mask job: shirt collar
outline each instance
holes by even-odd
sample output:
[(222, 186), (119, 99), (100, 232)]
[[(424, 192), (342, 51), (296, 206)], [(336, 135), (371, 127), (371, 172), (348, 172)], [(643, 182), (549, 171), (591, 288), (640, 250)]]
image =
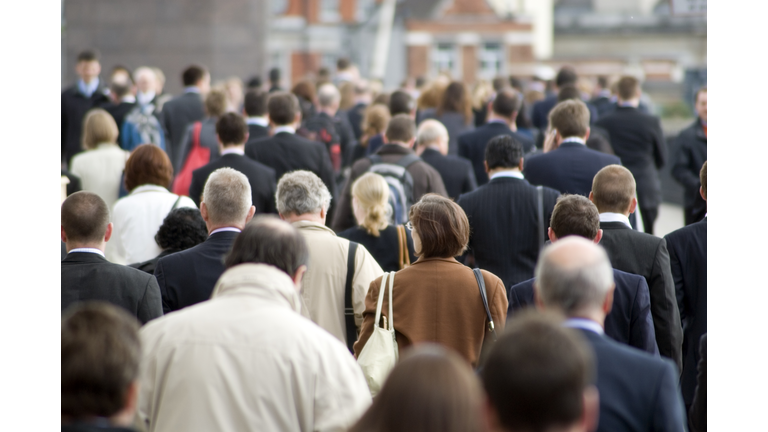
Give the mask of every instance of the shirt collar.
[(235, 147), (231, 147), (223, 149), (220, 154), (222, 156), (228, 154), (233, 154), (244, 155), (244, 151), (243, 147), (239, 146)]
[(267, 117), (263, 116), (262, 117), (258, 116), (253, 116), (255, 117), (248, 117), (245, 122), (249, 125), (258, 125), (263, 127), (267, 127), (268, 125), (268, 121)]
[(78, 80), (78, 88), (80, 92), (90, 98), (92, 95), (98, 88), (100, 81), (98, 77), (94, 78), (89, 84), (85, 84), (85, 82), (81, 79)]
[(624, 223), (627, 227), (632, 228), (632, 227), (627, 216), (619, 213), (606, 212), (599, 214), (599, 218), (600, 222), (619, 222)]
[(586, 145), (586, 143), (584, 139), (579, 137), (577, 137), (573, 136), (575, 137), (570, 137), (563, 139), (562, 143), (572, 142), (577, 143), (584, 145)]
[(495, 174), (491, 176), (489, 180), (492, 180), (496, 178), (513, 178), (524, 179), (524, 174), (518, 171), (503, 171)]
[(507, 122), (501, 119), (494, 118), (494, 119), (489, 120), (488, 119), (487, 124), (497, 123), (505, 125), (507, 125)]
[(576, 328), (593, 332), (601, 335), (604, 334), (604, 329), (596, 322), (588, 319), (580, 318), (568, 318), (563, 324), (563, 326), (571, 328)]
[(146, 105), (152, 102), (157, 94), (153, 91), (150, 91), (146, 93), (139, 92), (141, 91), (137, 92), (136, 98), (137, 102), (141, 105)]
[(189, 86), (184, 88), (184, 93), (200, 93), (200, 89), (196, 86)]
[(101, 255), (102, 257), (106, 257), (105, 256), (104, 252), (98, 249), (94, 248), (76, 248), (69, 251), (68, 254), (71, 253), (77, 253), (75, 252), (84, 253), (92, 253)]
[(136, 103), (136, 98), (134, 95), (130, 94), (127, 95), (121, 98), (120, 102), (123, 103)]
[(627, 107), (636, 108), (635, 104), (631, 102), (628, 102), (618, 101), (617, 104), (620, 107)]
[(274, 135), (275, 135), (282, 132), (286, 132), (291, 134), (295, 134), (296, 131), (294, 127), (288, 125), (285, 125), (281, 126), (276, 126), (273, 131)]
[(221, 232), (233, 232), (240, 233), (241, 231), (240, 229), (233, 227), (224, 227), (216, 229), (209, 234), (209, 237), (213, 235), (214, 234)]

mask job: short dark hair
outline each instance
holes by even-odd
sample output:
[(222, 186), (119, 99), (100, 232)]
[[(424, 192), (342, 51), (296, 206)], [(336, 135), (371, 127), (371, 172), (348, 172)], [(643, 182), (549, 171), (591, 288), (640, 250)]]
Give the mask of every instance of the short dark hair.
[(421, 250), (416, 252), (420, 257), (427, 258), (438, 257), (445, 258), (458, 256), (465, 251), (469, 240), (470, 228), (466, 214), (460, 206), (448, 198), (432, 193), (428, 193), (422, 197), (420, 201), (412, 206), (409, 213), (409, 218), (414, 228), (418, 233), (421, 240)]
[(559, 89), (558, 96), (558, 102), (575, 99), (576, 100), (581, 100), (581, 94), (577, 87), (574, 85), (569, 84), (564, 86)]
[(550, 112), (548, 116), (550, 126), (559, 132), (562, 138), (577, 137), (582, 137), (586, 136), (590, 121), (590, 113), (588, 108), (585, 103), (578, 98), (561, 101)]
[(390, 96), (388, 104), (391, 116), (395, 116), (399, 114), (410, 114), (413, 110), (415, 106), (415, 102), (412, 96), (408, 93), (401, 90), (393, 91)]
[(80, 191), (68, 196), (62, 204), (61, 209), (61, 224), (69, 241), (85, 243), (90, 242), (99, 242), (103, 240), (109, 223), (109, 210), (105, 202), (101, 197), (94, 193), (86, 191)]
[(109, 418), (117, 414), (126, 407), (129, 386), (138, 379), (141, 351), (141, 347), (138, 331), (140, 325), (136, 318), (120, 308), (105, 302), (86, 302), (76, 304), (66, 310), (62, 316), (61, 329), (61, 397), (62, 417), (66, 417), (74, 421), (97, 417)]
[(398, 114), (390, 119), (385, 132), (385, 136), (389, 142), (397, 142), (408, 143), (416, 136), (416, 128), (414, 120), (408, 114)]
[(519, 78), (513, 76), (509, 76), (509, 85), (513, 88), (519, 91), (522, 91), (523, 87), (523, 83), (522, 82)]
[(350, 67), (351, 63), (349, 59), (345, 57), (342, 57), (337, 60), (336, 64), (337, 70), (344, 70)]
[(507, 118), (511, 118), (519, 109), (520, 104), (517, 91), (509, 87), (505, 87), (498, 91), (492, 103), (491, 109), (494, 113)]
[(603, 89), (609, 88), (608, 87), (608, 78), (605, 76), (598, 76), (597, 79), (597, 84)]
[(300, 107), (298, 99), (294, 94), (288, 92), (280, 91), (271, 94), (268, 99), (268, 111), (270, 120), (277, 126), (292, 124), (294, 121), (296, 114), (300, 112)]
[(97, 50), (84, 50), (79, 53), (77, 59), (77, 63), (83, 62), (98, 61), (99, 61), (99, 54)]
[(624, 100), (629, 100), (635, 98), (640, 87), (640, 83), (638, 79), (632, 76), (622, 76), (618, 82), (617, 87), (617, 91), (619, 99)]
[(216, 122), (216, 133), (223, 146), (234, 145), (239, 145), (245, 143), (248, 130), (247, 126), (243, 118), (240, 114), (230, 112), (222, 115)]
[(559, 89), (566, 85), (571, 84), (575, 84), (578, 78), (576, 72), (572, 67), (568, 66), (563, 66), (558, 72), (555, 79), (555, 83)]
[(592, 200), (600, 212), (609, 212), (624, 213), (629, 207), (632, 199), (636, 194), (636, 182), (631, 172), (626, 168), (620, 165), (613, 164), (604, 167), (597, 173), (593, 179), (592, 188)]
[(594, 376), (595, 364), (594, 356), (583, 336), (575, 330), (563, 327), (556, 319), (534, 311), (527, 311), (517, 315), (509, 322), (490, 353), (481, 374), (481, 378), (490, 402), (497, 414), (501, 426), (506, 430), (544, 431), (556, 426), (573, 424), (583, 416), (584, 391), (591, 385)]
[(205, 241), (208, 237), (208, 233), (206, 224), (197, 208), (182, 207), (172, 210), (164, 219), (154, 238), (157, 244), (163, 250), (182, 251), (190, 248)]
[(201, 66), (197, 65), (191, 65), (184, 70), (182, 74), (182, 82), (185, 87), (192, 86), (196, 85), (207, 73), (205, 69)]
[(524, 153), (522, 145), (518, 140), (508, 135), (500, 135), (491, 139), (486, 146), (485, 151), (485, 159), (489, 170), (497, 168), (515, 168), (519, 167), (520, 161), (523, 157)]
[(253, 76), (248, 80), (247, 84), (247, 88), (250, 89), (257, 89), (261, 87), (262, 85), (262, 78), (259, 76)]
[(276, 267), (292, 277), (301, 266), (306, 266), (309, 261), (309, 251), (305, 240), (296, 228), (272, 215), (259, 215), (246, 225), (242, 232), (237, 236), (231, 250), (225, 257), (225, 267), (229, 268), (244, 263), (259, 263), (271, 265)]
[(281, 72), (279, 68), (276, 67), (269, 70), (269, 78), (270, 82), (274, 84), (278, 82), (280, 80), (281, 76)]
[(170, 187), (171, 181), (173, 178), (173, 168), (170, 159), (164, 151), (154, 144), (141, 144), (132, 151), (125, 165), (124, 172), (124, 184), (127, 191), (131, 191), (138, 186), (149, 184), (162, 186), (166, 188)]
[(269, 95), (267, 92), (253, 89), (247, 91), (244, 97), (244, 110), (249, 117), (256, 117), (265, 116), (267, 113), (267, 102)]
[(581, 195), (565, 194), (558, 197), (551, 216), (550, 226), (556, 237), (561, 238), (572, 235), (580, 236), (589, 240), (595, 240), (600, 229), (599, 211), (595, 205), (588, 199)]
[(501, 90), (509, 85), (508, 81), (509, 80), (502, 76), (497, 76), (492, 81), (492, 85), (493, 89), (497, 92)]

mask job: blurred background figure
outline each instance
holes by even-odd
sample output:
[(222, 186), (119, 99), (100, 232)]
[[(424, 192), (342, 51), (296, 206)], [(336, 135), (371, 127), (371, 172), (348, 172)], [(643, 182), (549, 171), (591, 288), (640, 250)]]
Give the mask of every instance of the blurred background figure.
[(208, 237), (208, 233), (205, 222), (202, 218), (198, 209), (190, 207), (185, 207), (172, 210), (163, 220), (162, 224), (154, 236), (154, 240), (162, 251), (160, 254), (153, 258), (143, 262), (130, 264), (130, 267), (136, 268), (150, 274), (154, 274), (157, 261), (162, 257), (191, 248), (205, 241)]
[(246, 118), (246, 122), (248, 126), (248, 141), (252, 141), (269, 136), (269, 122), (267, 108), (268, 93), (264, 91), (251, 89), (246, 92), (244, 99), (244, 104), (243, 113)]
[(473, 191), (477, 188), (476, 178), (470, 161), (455, 155), (448, 155), (449, 135), (443, 124), (435, 120), (429, 119), (423, 121), (417, 130), (416, 153), (426, 162), (438, 171), (442, 179), (449, 197), (455, 200), (462, 194)]
[(269, 93), (285, 90), (281, 86), (281, 72), (279, 68), (272, 68), (269, 72)]
[(222, 88), (226, 96), (227, 100), (226, 112), (242, 112), (243, 106), (243, 81), (238, 77), (230, 77), (223, 83)]
[(159, 103), (160, 96), (156, 91), (157, 75), (153, 70), (147, 67), (139, 67), (134, 73), (136, 84), (136, 105), (126, 113), (121, 130), (120, 143), (123, 149), (130, 151), (140, 144), (147, 143), (153, 143), (165, 151), (165, 135), (161, 121)]
[(184, 87), (184, 93), (165, 103), (162, 109), (163, 126), (166, 133), (166, 150), (175, 172), (179, 172), (185, 160), (184, 144), (189, 124), (203, 119), (205, 115), (203, 99), (210, 89), (210, 74), (201, 66), (193, 65), (186, 68), (182, 74), (182, 80)]
[(706, 203), (699, 192), (701, 186), (698, 174), (707, 159), (707, 90), (706, 86), (697, 90), (695, 98), (695, 108), (698, 118), (687, 128), (680, 133), (677, 138), (677, 151), (672, 169), (672, 175), (684, 188), (684, 221), (687, 226), (703, 219), (706, 214)]
[(449, 154), (454, 155), (459, 154), (458, 138), (460, 134), (474, 129), (474, 118), (472, 110), (472, 100), (466, 86), (460, 82), (454, 81), (449, 84), (441, 95), (437, 108), (431, 109), (426, 109), (417, 116), (418, 123), (426, 119), (435, 119), (441, 122), (447, 128), (449, 135)]
[(184, 135), (180, 152), (181, 160), (182, 161), (179, 165), (179, 172), (184, 167), (196, 140), (200, 146), (210, 150), (210, 154), (209, 158), (205, 163), (213, 161), (220, 157), (220, 151), (216, 131), (216, 124), (218, 119), (227, 112), (227, 96), (225, 92), (221, 90), (211, 90), (205, 97), (205, 116), (203, 120), (198, 122), (193, 122), (189, 124)]

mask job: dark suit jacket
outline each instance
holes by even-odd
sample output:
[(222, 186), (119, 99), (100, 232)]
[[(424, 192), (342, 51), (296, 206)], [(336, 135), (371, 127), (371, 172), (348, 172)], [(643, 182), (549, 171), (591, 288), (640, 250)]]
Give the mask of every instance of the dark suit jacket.
[(697, 384), (693, 401), (689, 413), (689, 426), (691, 432), (706, 432), (707, 418), (707, 410), (706, 406), (707, 398), (707, 369), (706, 365), (707, 349), (707, 334), (705, 333), (701, 339), (699, 352), (700, 354), (700, 360), (698, 364), (698, 373)]
[(157, 279), (162, 297), (162, 307), (165, 314), (209, 299), (216, 282), (225, 270), (223, 262), (224, 256), (230, 249), (238, 233), (227, 231), (223, 231), (212, 235), (204, 242), (189, 249), (166, 256), (157, 262), (154, 274)]
[(91, 300), (101, 300), (122, 307), (143, 323), (163, 315), (161, 303), (161, 296), (157, 281), (153, 276), (139, 270), (118, 264), (111, 263), (99, 254), (84, 252), (72, 252), (67, 255), (65, 259), (61, 261), (61, 302), (62, 312), (74, 303)]
[(600, 412), (597, 432), (636, 431), (663, 431), (668, 432), (685, 430), (685, 421), (684, 409), (678, 389), (678, 377), (674, 365), (667, 359), (655, 358), (648, 354), (626, 346), (588, 330), (581, 330), (594, 351), (597, 369), (597, 387), (600, 397)]
[[(613, 269), (615, 288), (612, 309), (605, 319), (605, 333), (610, 337), (618, 342), (640, 349), (654, 355), (659, 356), (658, 348), (656, 343), (652, 317), (650, 311), (650, 297), (647, 283), (643, 277)], [(535, 278), (518, 284), (511, 287), (509, 293), (509, 307), (507, 317), (508, 321), (514, 313), (527, 307), (535, 307), (533, 285)]]
[(490, 122), (474, 130), (459, 135), (458, 140), (458, 155), (471, 161), (472, 163), (478, 186), (480, 186), (488, 182), (488, 177), (484, 167), (486, 144), (493, 138), (500, 135), (506, 135), (511, 136), (521, 143), (526, 154), (534, 150), (535, 148), (534, 142), (521, 134), (512, 131), (506, 124), (498, 122)]
[(677, 298), (677, 303), (683, 328), (683, 360), (681, 388), (686, 405), (690, 405), (693, 399), (696, 382), (696, 370), (699, 359), (698, 344), (700, 339), (707, 331), (707, 219), (677, 230), (665, 236)]
[(618, 157), (605, 154), (588, 148), (582, 144), (574, 142), (565, 142), (554, 151), (538, 154), (525, 159), (524, 175), (531, 184), (546, 186), (564, 193), (588, 196), (592, 188), (592, 180), (599, 170), (608, 165), (622, 163)]
[[(474, 254), (476, 266), (499, 276), (507, 287), (532, 278), (539, 252), (537, 205), (537, 189), (526, 181), (518, 178), (501, 177), (496, 178), (472, 192), (460, 196), (457, 202), (464, 210), (468, 218), (471, 230), (468, 251)], [(546, 233), (554, 206), (559, 192), (545, 187), (543, 191), (543, 207), (544, 227), (539, 227)]]
[(367, 105), (363, 103), (359, 103), (350, 108), (346, 113), (350, 124), (354, 133), (355, 139), (359, 141), (363, 133), (362, 127), (362, 123)]
[(287, 132), (281, 132), (271, 137), (261, 139), (247, 143), (245, 149), (246, 156), (274, 170), (277, 182), (285, 173), (296, 170), (307, 170), (317, 174), (335, 198), (337, 197), (334, 179), (334, 174), (329, 155), (324, 145)]
[(442, 179), (449, 197), (454, 199), (458, 198), (461, 194), (473, 191), (477, 188), (476, 180), (471, 162), (463, 158), (456, 156), (444, 156), (439, 151), (427, 148), (421, 155), (422, 160), (423, 160), (437, 170)]
[(548, 114), (557, 103), (557, 94), (553, 94), (546, 97), (545, 99), (535, 102), (532, 107), (531, 118), (533, 126), (541, 130), (547, 129), (548, 123)]
[[(396, 271), (400, 270), (399, 265), (399, 258), (400, 244), (396, 226), (389, 224), (384, 230), (380, 231), (379, 237), (375, 237), (369, 234), (366, 229), (359, 226), (348, 229), (338, 234), (338, 236), (363, 245), (370, 253), (385, 272)], [(411, 264), (419, 258), (415, 255), (411, 231), (406, 229), (406, 234)]]
[(262, 126), (257, 124), (248, 124), (248, 134), (249, 132), (248, 142), (257, 140), (261, 138), (269, 137), (269, 127)]
[(84, 116), (89, 109), (93, 108), (103, 108), (110, 104), (110, 100), (104, 93), (103, 87), (98, 89), (88, 98), (78, 90), (77, 84), (65, 89), (61, 94), (61, 153), (62, 161), (69, 163), (74, 155), (83, 151), (81, 144), (82, 125)]
[(657, 344), (661, 355), (671, 359), (677, 364), (678, 370), (682, 370), (682, 331), (670, 263), (670, 259), (665, 240), (652, 235), (636, 231), (619, 222), (600, 222), (600, 228), (604, 231), (600, 244), (605, 249), (614, 268), (642, 276), (646, 279), (650, 291), (651, 307)]
[(677, 146), (672, 172), (673, 177), (684, 187), (684, 205), (687, 211), (691, 213), (690, 218), (694, 221), (701, 220), (706, 213), (706, 203), (699, 193), (700, 183), (699, 173), (704, 163), (707, 159), (707, 137), (702, 127), (701, 120), (697, 119), (691, 126), (680, 132), (676, 140)]
[(659, 118), (651, 115), (641, 113), (638, 109), (630, 107), (618, 107), (615, 111), (599, 119), (596, 124), (608, 131), (612, 148), (625, 167), (631, 171), (636, 181), (638, 200), (641, 209), (653, 209), (658, 207), (662, 198), (660, 181), (658, 169), (664, 166), (667, 156), (667, 150), (662, 131)]
[(202, 121), (205, 115), (203, 107), (203, 102), (200, 94), (192, 92), (187, 92), (172, 99), (164, 104), (161, 116), (166, 135), (166, 151), (174, 167), (174, 172), (178, 173), (183, 163), (183, 139), (188, 125), (195, 121)]
[(230, 153), (224, 155), (202, 167), (193, 171), (189, 192), (189, 196), (199, 208), (203, 190), (206, 182), (211, 173), (220, 168), (227, 167), (232, 168), (246, 175), (250, 183), (252, 195), (252, 203), (256, 208), (256, 214), (269, 213), (277, 214), (275, 199), (276, 185), (275, 171), (268, 167), (245, 156)]

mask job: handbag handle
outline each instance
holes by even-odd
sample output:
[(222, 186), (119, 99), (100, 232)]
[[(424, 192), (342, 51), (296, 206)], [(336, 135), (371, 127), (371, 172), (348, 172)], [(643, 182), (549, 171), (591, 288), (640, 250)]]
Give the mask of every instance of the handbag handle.
[(488, 329), (491, 333), (494, 341), (496, 341), (497, 336), (496, 335), (495, 328), (491, 314), (489, 308), (487, 300), (486, 290), (483, 276), (479, 268), (475, 268), (473, 271), (478, 285), (482, 300), (489, 323), (488, 325)]
[(388, 272), (383, 274), (380, 289), (375, 317), (374, 325), (379, 326), (384, 295), (385, 291), (387, 291), (387, 282), (389, 282), (389, 294), (388, 298), (389, 302), (388, 309), (388, 322), (383, 328), (386, 330), (390, 330), (394, 329), (393, 324), (392, 290), (394, 278), (394, 272)]
[(403, 225), (397, 225), (398, 238), (399, 252), (399, 258), (398, 262), (399, 266), (399, 270), (410, 266), (411, 264), (407, 238), (406, 229)]

